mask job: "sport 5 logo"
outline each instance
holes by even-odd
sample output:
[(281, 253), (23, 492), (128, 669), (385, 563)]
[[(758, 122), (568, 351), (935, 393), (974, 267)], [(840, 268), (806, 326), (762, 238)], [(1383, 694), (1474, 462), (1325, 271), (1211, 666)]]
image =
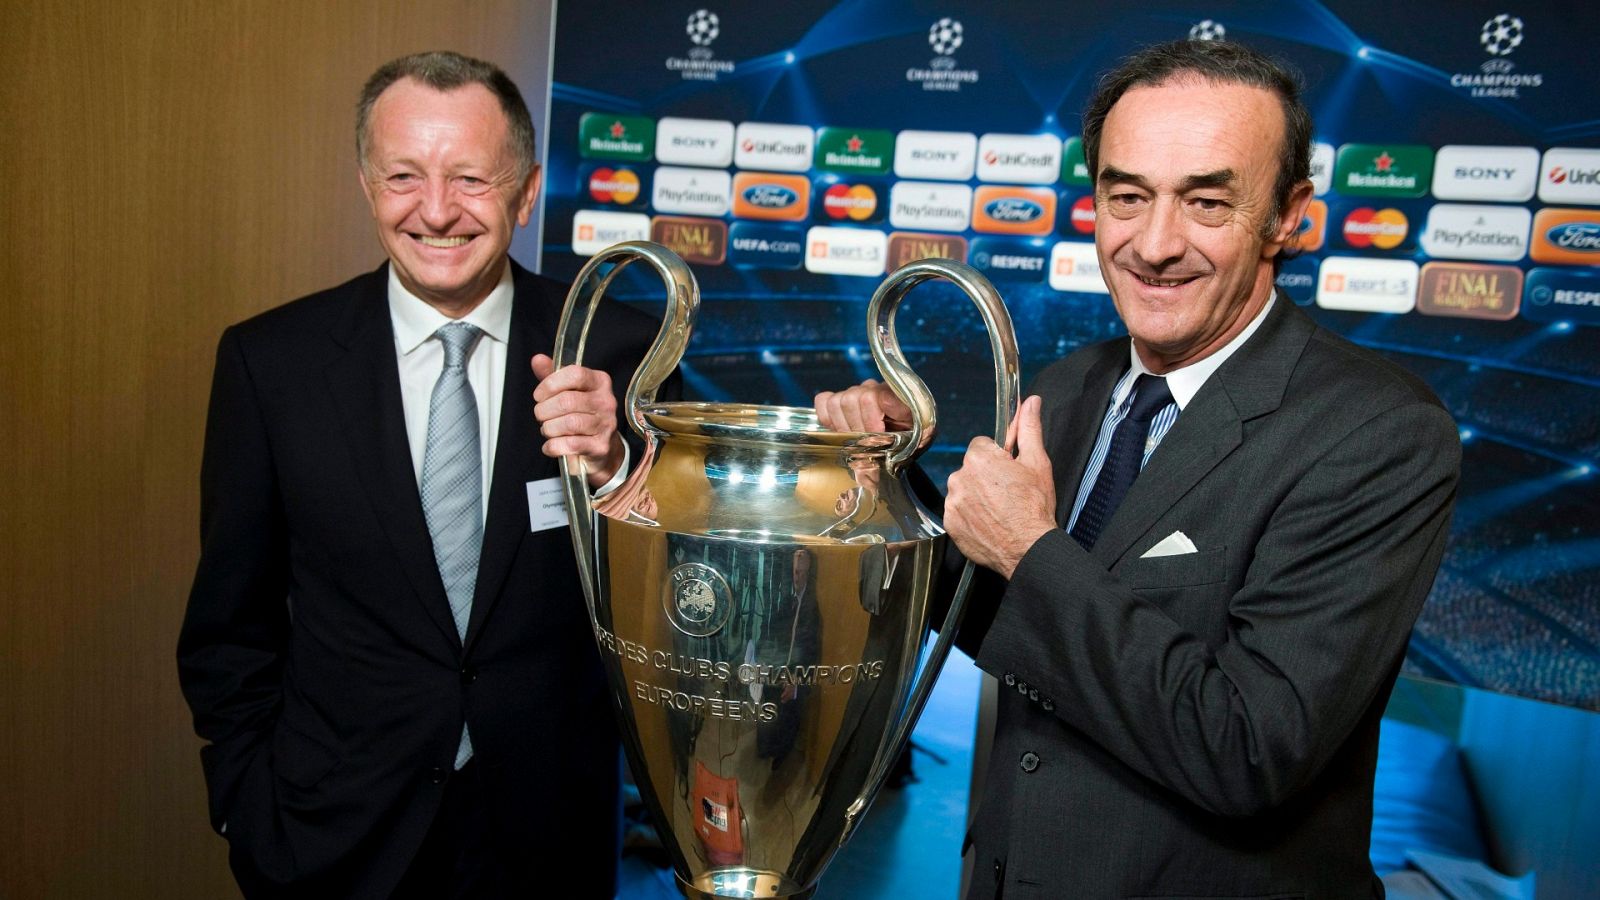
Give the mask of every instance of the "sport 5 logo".
[(1050, 233), (1054, 225), (1057, 199), (1055, 191), (1048, 188), (1032, 188), (997, 186), (981, 186), (975, 192), (972, 219), (972, 226), (975, 231), (988, 233), (1042, 235)]
[(740, 218), (791, 221), (801, 221), (807, 217), (810, 194), (810, 183), (804, 176), (749, 172), (741, 172), (735, 176), (733, 184), (733, 214)]
[(1600, 211), (1556, 208), (1544, 208), (1535, 215), (1533, 227), (1533, 238), (1530, 255), (1535, 261), (1587, 265), (1600, 264)]

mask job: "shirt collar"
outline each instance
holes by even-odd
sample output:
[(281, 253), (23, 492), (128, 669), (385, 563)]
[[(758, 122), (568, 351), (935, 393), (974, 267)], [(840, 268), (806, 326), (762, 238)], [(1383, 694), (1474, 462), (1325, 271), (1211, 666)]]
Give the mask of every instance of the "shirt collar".
[(438, 328), (453, 321), (464, 321), (481, 329), (486, 336), (501, 343), (508, 341), (512, 307), (513, 285), (509, 257), (505, 263), (499, 281), (482, 302), (460, 320), (451, 319), (410, 292), (403, 286), (393, 266), (389, 268), (387, 297), (397, 346), (402, 356), (409, 355), (434, 335)]
[[(1217, 351), (1188, 365), (1168, 372), (1165, 376), (1169, 390), (1182, 411), (1214, 372), (1254, 334), (1275, 304), (1277, 297), (1275, 289), (1268, 302), (1246, 327), (1229, 342)], [(1134, 377), (1149, 373), (1149, 369), (1144, 365), (1130, 340), (1129, 347)]]

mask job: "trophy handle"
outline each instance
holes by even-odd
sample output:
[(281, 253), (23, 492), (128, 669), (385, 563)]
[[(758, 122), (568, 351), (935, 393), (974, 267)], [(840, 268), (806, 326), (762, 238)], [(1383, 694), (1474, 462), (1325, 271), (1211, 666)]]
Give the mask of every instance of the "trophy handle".
[[(1001, 297), (986, 277), (965, 264), (943, 259), (921, 259), (894, 271), (872, 296), (867, 312), (869, 345), (886, 382), (912, 411), (912, 441), (890, 455), (886, 465), (891, 475), (915, 458), (936, 425), (936, 409), (928, 388), (907, 362), (895, 334), (895, 315), (906, 294), (917, 285), (940, 277), (953, 282), (978, 306), (989, 336), (993, 355), (996, 397), (994, 441), (1003, 442), (1017, 409), (1019, 392), (1019, 362), (1013, 323)], [(963, 619), (975, 565), (969, 560), (964, 566), (939, 635), (908, 698), (907, 705), (879, 759), (863, 793), (848, 807), (843, 841), (853, 832), (872, 797), (876, 795), (894, 762), (909, 740), (910, 734), (925, 705)]]
[[(642, 409), (655, 401), (658, 389), (682, 360), (699, 307), (699, 291), (695, 276), (679, 256), (660, 244), (644, 241), (631, 241), (614, 245), (594, 255), (580, 271), (567, 297), (556, 337), (553, 359), (555, 369), (581, 364), (590, 325), (607, 288), (620, 272), (632, 262), (642, 259), (655, 269), (667, 290), (667, 310), (655, 339), (627, 386), (623, 412), (634, 431), (652, 445), (657, 439), (646, 427)], [(563, 456), (560, 463), (572, 539), (592, 624), (597, 625), (598, 575), (594, 503), (586, 481), (586, 467), (580, 457)]]

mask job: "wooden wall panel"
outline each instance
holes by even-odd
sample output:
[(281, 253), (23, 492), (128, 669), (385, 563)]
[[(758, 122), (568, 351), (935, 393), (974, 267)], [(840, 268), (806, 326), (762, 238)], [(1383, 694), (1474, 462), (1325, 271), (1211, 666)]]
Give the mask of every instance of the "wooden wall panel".
[(381, 2), (66, 2), (7, 3), (0, 40), (7, 75), (0, 91), (0, 166), (5, 191), (0, 249), (0, 472), (9, 482), (0, 493), (0, 894), (7, 898), (212, 898), (236, 896), (225, 866), (225, 844), (208, 830), (195, 739), (175, 681), (174, 643), (197, 551), (197, 472), (215, 341), (225, 324), (368, 269), (382, 258), (355, 177), (351, 114), (360, 83), (379, 63), (409, 51), (446, 47), (502, 62), (530, 95), (543, 94), (551, 4), (450, 0)]

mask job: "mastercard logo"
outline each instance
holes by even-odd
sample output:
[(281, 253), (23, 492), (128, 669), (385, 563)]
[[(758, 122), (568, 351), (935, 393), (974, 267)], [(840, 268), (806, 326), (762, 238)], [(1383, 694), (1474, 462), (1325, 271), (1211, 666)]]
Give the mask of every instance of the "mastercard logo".
[(605, 203), (630, 204), (638, 198), (640, 190), (640, 181), (636, 173), (626, 168), (613, 169), (603, 167), (595, 170), (590, 174), (588, 186), (589, 193), (595, 201)]
[(1082, 234), (1093, 234), (1095, 230), (1096, 215), (1092, 196), (1083, 196), (1073, 203), (1069, 215), (1070, 223), (1074, 230)]
[(1404, 214), (1391, 207), (1376, 211), (1362, 206), (1350, 212), (1343, 224), (1344, 241), (1351, 247), (1362, 248), (1393, 249), (1404, 242), (1409, 230), (1409, 223)]
[(810, 182), (803, 176), (753, 172), (736, 174), (733, 184), (733, 214), (741, 218), (798, 221), (805, 219), (810, 196)]
[(1006, 234), (1044, 235), (1049, 233), (1054, 226), (1057, 198), (1055, 192), (1047, 188), (1029, 188), (994, 186), (982, 186), (974, 193), (973, 229), (980, 232)]
[(831, 186), (823, 193), (822, 204), (825, 213), (830, 219), (841, 220), (866, 221), (872, 217), (878, 208), (878, 196), (872, 188), (865, 185), (849, 185), (840, 183)]

